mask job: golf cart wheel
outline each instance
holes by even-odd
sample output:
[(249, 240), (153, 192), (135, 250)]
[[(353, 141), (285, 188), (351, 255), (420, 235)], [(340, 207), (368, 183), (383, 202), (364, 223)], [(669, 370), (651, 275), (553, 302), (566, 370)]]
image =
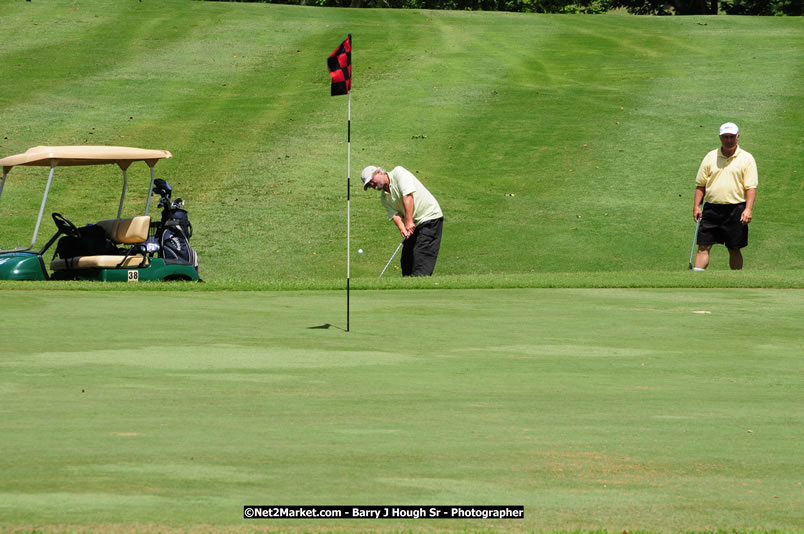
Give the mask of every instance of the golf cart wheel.
[(187, 282), (192, 281), (192, 279), (186, 276), (180, 275), (172, 275), (167, 277), (166, 277), (162, 280), (168, 282), (177, 282), (175, 281), (183, 282)]

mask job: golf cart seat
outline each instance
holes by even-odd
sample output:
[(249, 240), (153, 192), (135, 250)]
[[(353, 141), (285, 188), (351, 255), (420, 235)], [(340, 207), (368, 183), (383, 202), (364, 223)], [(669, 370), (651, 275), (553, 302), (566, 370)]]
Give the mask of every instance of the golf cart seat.
[(137, 268), (147, 265), (147, 258), (144, 256), (131, 256), (127, 257), (116, 255), (97, 255), (95, 256), (82, 256), (64, 259), (55, 259), (50, 263), (51, 270), (56, 271), (101, 268)]
[(147, 240), (150, 224), (150, 216), (136, 216), (136, 217), (117, 219), (110, 219), (98, 221), (95, 225), (100, 226), (104, 229), (111, 240), (116, 244), (134, 244), (143, 242)]
[[(51, 270), (56, 271), (98, 268), (134, 268), (147, 266), (148, 258), (144, 255), (132, 255), (130, 251), (128, 255), (103, 255), (81, 256), (63, 259), (55, 259), (50, 263)], [(142, 243), (147, 240), (150, 224), (150, 216), (138, 216), (129, 218), (100, 220), (96, 224), (104, 229), (108, 237), (114, 244), (131, 245)]]

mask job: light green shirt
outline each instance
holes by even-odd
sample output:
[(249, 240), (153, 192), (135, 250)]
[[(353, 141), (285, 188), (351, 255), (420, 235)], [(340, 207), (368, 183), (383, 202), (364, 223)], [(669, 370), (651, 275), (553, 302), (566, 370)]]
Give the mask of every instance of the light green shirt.
[(409, 194), (413, 194), (414, 206), (413, 222), (417, 225), (423, 222), (443, 217), (440, 206), (434, 197), (412, 173), (400, 166), (398, 166), (388, 173), (390, 181), (390, 194), (383, 191), (380, 196), (381, 202), (388, 212), (389, 219), (393, 219), (396, 214), (404, 219), (405, 213), (403, 198)]

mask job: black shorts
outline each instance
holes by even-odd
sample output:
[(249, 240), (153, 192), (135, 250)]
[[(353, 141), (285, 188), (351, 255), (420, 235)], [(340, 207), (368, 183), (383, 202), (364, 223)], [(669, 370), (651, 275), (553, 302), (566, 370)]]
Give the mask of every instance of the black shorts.
[(748, 226), (740, 221), (741, 215), (745, 208), (745, 203), (735, 204), (714, 204), (706, 203), (703, 208), (703, 215), (700, 225), (697, 240), (699, 245), (725, 244), (728, 249), (739, 249), (748, 246)]

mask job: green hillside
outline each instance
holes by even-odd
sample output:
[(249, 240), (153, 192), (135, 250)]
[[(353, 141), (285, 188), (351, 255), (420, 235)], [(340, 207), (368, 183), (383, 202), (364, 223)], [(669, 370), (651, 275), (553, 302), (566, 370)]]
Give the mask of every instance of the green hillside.
[[(804, 267), (800, 200), (803, 171), (804, 23), (800, 18), (577, 16), (494, 13), (332, 9), (172, 0), (134, 2), (57, 0), (48, 2), (3, 2), (0, 8), (4, 29), (0, 34), (0, 156), (15, 154), (37, 145), (104, 144), (168, 149), (175, 157), (157, 165), (157, 175), (170, 181), (177, 195), (185, 198), (196, 233), (193, 239), (205, 280), (332, 280), (344, 277), (346, 249), (346, 97), (330, 98), (325, 59), (348, 33), (353, 33), (352, 154), (352, 277), (375, 278), (400, 239), (372, 193), (362, 192), (358, 175), (365, 164), (402, 165), (416, 173), (443, 205), (446, 221), (438, 275), (544, 273), (586, 271), (668, 271), (686, 268), (693, 230), (691, 214), (693, 179), (703, 155), (718, 145), (717, 126), (730, 119), (742, 127), (741, 145), (757, 157), (760, 186), (745, 263), (748, 270), (797, 270)], [(79, 224), (114, 215), (120, 182), (115, 169), (64, 169), (52, 190), (48, 211), (60, 211)], [(0, 246), (29, 241), (45, 173), (40, 169), (14, 169), (0, 201)], [(128, 216), (141, 210), (147, 168), (143, 166), (130, 177)], [(712, 270), (726, 270), (726, 252), (713, 252)]]

